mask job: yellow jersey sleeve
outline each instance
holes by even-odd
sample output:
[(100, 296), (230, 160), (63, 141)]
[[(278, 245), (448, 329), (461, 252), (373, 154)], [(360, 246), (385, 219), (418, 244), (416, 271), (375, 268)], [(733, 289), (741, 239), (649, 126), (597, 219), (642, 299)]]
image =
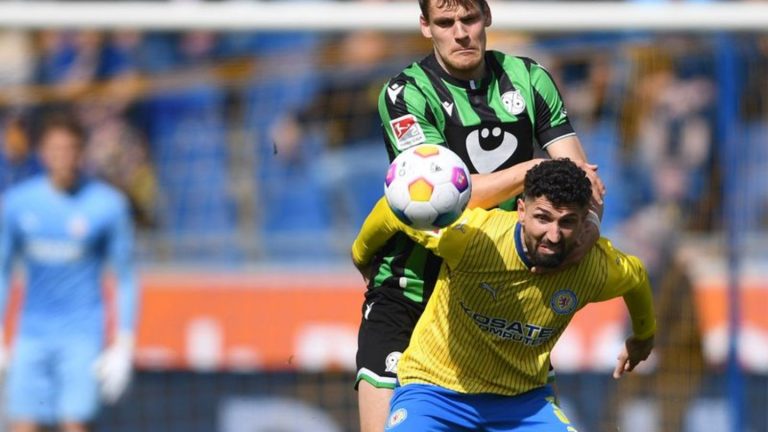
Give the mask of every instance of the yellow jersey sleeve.
[(390, 209), (385, 198), (381, 198), (370, 212), (352, 246), (352, 257), (354, 264), (358, 267), (366, 266), (376, 254), (396, 232), (403, 232), (416, 242), (440, 256), (449, 267), (455, 267), (461, 259), (466, 248), (465, 247), (469, 239), (464, 230), (454, 228), (467, 223), (467, 211), (451, 226), (439, 230), (431, 231), (416, 230), (401, 222)]
[(646, 269), (642, 263), (637, 257), (625, 254), (613, 247), (610, 241), (602, 237), (598, 242), (598, 247), (604, 254), (607, 271), (607, 276), (605, 285), (594, 301), (604, 301), (615, 297), (622, 296), (630, 314), (634, 335), (642, 340), (655, 334), (656, 326), (652, 292)]

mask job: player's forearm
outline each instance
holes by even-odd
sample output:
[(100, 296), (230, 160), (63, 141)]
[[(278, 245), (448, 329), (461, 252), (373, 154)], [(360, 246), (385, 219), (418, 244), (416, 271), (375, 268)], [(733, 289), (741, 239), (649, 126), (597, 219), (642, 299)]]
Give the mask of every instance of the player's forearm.
[(639, 339), (646, 339), (655, 334), (656, 328), (656, 324), (652, 293), (650, 285), (646, 275), (642, 283), (638, 285), (624, 294), (623, 298), (629, 312), (632, 324), (633, 334)]
[(140, 296), (139, 284), (135, 275), (131, 270), (119, 278), (117, 288), (117, 293), (118, 327), (120, 332), (134, 334), (135, 332)]
[(0, 326), (1, 328), (5, 320), (7, 305), (11, 283), (11, 277), (12, 261), (8, 252), (4, 250), (0, 252)]
[(369, 264), (375, 253), (384, 246), (389, 239), (395, 234), (396, 230), (391, 222), (395, 217), (391, 212), (385, 199), (381, 198), (376, 204), (365, 220), (352, 246), (352, 260), (356, 267), (362, 268)]
[(524, 177), (528, 170), (542, 161), (544, 159), (533, 159), (533, 160), (517, 164), (513, 166), (497, 172), (485, 174), (476, 174), (472, 175), (472, 195), (468, 205), (469, 208), (483, 208), (487, 209), (495, 207), (504, 202), (514, 198), (523, 191), (524, 181)]

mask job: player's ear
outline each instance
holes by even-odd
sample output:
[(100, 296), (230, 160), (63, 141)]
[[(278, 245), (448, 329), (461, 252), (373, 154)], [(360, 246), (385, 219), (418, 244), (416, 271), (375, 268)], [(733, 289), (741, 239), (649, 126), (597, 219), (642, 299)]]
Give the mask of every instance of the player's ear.
[(521, 224), (522, 224), (525, 216), (525, 203), (523, 199), (519, 198), (517, 200), (517, 205), (518, 219)]
[(492, 22), (492, 16), (490, 8), (487, 4), (484, 7), (483, 13), (484, 17), (484, 26), (487, 27), (491, 26)]
[(422, 15), (420, 15), (420, 27), (422, 35), (426, 38), (432, 38), (431, 31), (428, 20)]

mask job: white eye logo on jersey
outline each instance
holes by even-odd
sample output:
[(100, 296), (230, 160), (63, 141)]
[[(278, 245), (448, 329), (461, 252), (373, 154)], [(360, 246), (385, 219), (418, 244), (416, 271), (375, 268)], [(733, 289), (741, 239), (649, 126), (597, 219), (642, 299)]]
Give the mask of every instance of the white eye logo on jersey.
[(504, 107), (510, 114), (514, 115), (518, 115), (524, 111), (526, 106), (524, 97), (516, 90), (505, 92), (501, 97), (502, 103)]
[[(513, 155), (517, 148), (518, 141), (516, 137), (498, 127), (495, 127), (491, 130), (484, 128), (473, 131), (466, 137), (466, 144), (467, 152), (471, 162), (479, 173), (482, 174), (493, 172)], [(484, 150), (481, 145), (480, 138), (484, 140), (489, 138), (490, 134), (497, 138), (503, 135), (500, 145), (492, 150)]]

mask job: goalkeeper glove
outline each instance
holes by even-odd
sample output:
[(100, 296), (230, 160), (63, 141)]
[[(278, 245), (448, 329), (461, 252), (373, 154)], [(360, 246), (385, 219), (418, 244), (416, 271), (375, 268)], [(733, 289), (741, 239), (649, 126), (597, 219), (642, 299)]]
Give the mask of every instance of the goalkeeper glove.
[(99, 382), (101, 394), (104, 401), (109, 404), (113, 404), (120, 398), (127, 388), (131, 379), (132, 371), (132, 364), (134, 345), (134, 339), (132, 334), (128, 333), (120, 333), (114, 340), (102, 353), (96, 360), (94, 364), (94, 371)]

